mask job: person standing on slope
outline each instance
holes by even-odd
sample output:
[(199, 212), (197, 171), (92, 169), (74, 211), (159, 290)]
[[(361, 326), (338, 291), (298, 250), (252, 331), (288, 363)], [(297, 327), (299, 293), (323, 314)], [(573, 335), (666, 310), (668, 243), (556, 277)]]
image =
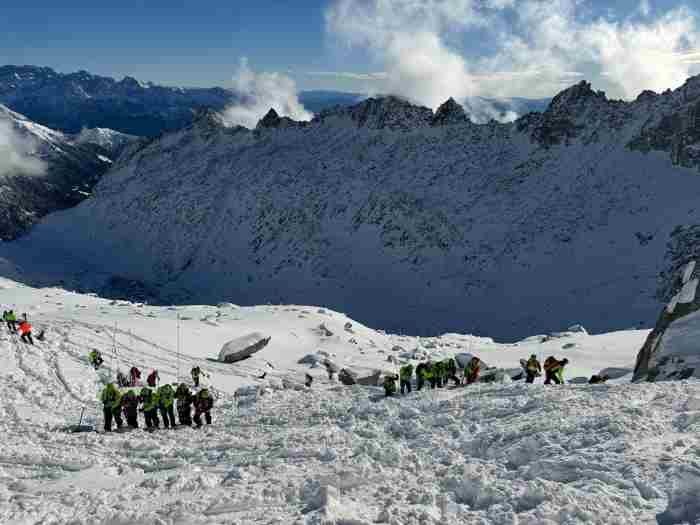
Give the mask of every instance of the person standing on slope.
[(417, 391), (420, 391), (423, 387), (426, 380), (427, 367), (427, 363), (422, 362), (417, 365), (416, 369), (417, 387)]
[(192, 426), (191, 411), (191, 406), (193, 401), (193, 397), (189, 386), (185, 383), (181, 383), (178, 387), (175, 393), (179, 424), (188, 426)]
[(202, 425), (201, 417), (203, 414), (207, 425), (210, 425), (212, 421), (211, 412), (213, 405), (213, 399), (208, 390), (204, 388), (197, 393), (194, 398), (195, 414), (193, 420), (199, 429)]
[(152, 391), (149, 387), (142, 387), (139, 398), (142, 404), (142, 409), (144, 413), (145, 422), (147, 429), (157, 429), (159, 426), (159, 422), (157, 412), (159, 403), (157, 394)]
[(147, 383), (149, 387), (154, 388), (156, 387), (159, 380), (159, 375), (157, 370), (153, 369), (147, 378)]
[(22, 320), (20, 323), (18, 328), (22, 341), (29, 344), (34, 345), (32, 337), (32, 326), (28, 321), (25, 313)]
[(121, 408), (121, 395), (113, 383), (108, 383), (103, 389), (101, 393), (100, 398), (103, 404), (104, 426), (105, 432), (110, 432), (112, 425), (112, 419), (114, 419), (118, 429), (122, 427)]
[(445, 383), (447, 386), (447, 380), (452, 379), (456, 387), (461, 384), (459, 379), (457, 376), (457, 367), (456, 362), (454, 358), (450, 358), (445, 361), (447, 375)]
[(478, 381), (480, 373), (481, 363), (480, 359), (474, 355), (467, 365), (464, 370), (464, 374), (467, 385), (472, 384)]
[(199, 387), (200, 378), (201, 370), (199, 366), (196, 366), (191, 369), (191, 375), (194, 387)]
[(11, 333), (15, 333), (17, 330), (17, 325), (16, 327), (17, 320), (16, 316), (13, 310), (9, 310), (7, 313), (6, 321), (8, 329)]
[(396, 381), (400, 378), (395, 374), (385, 374), (384, 379), (383, 385), (385, 393), (385, 397), (393, 396), (396, 392)]
[(99, 369), (103, 361), (101, 354), (97, 349), (93, 349), (88, 355), (88, 360), (95, 370)]
[(157, 392), (159, 400), (159, 410), (164, 423), (164, 428), (175, 427), (176, 425), (174, 411), (174, 392), (170, 384), (166, 384), (160, 387)]
[(562, 361), (558, 361), (555, 357), (551, 356), (546, 359), (544, 364), (545, 376), (545, 380), (544, 384), (548, 385), (553, 382), (558, 385), (564, 383), (563, 374), (564, 367), (568, 364), (568, 359), (563, 359)]
[(130, 374), (131, 386), (134, 387), (139, 385), (141, 374), (140, 370), (136, 367), (132, 366), (130, 370)]
[(533, 384), (536, 377), (540, 376), (542, 371), (542, 367), (535, 354), (532, 354), (526, 363), (526, 383)]
[(400, 368), (400, 386), (401, 394), (404, 395), (406, 389), (409, 394), (412, 390), (411, 384), (411, 380), (413, 373), (413, 364), (408, 364)]
[(138, 407), (139, 401), (138, 397), (134, 391), (130, 389), (122, 395), (121, 405), (123, 413), (125, 417), (127, 425), (132, 428), (138, 428)]

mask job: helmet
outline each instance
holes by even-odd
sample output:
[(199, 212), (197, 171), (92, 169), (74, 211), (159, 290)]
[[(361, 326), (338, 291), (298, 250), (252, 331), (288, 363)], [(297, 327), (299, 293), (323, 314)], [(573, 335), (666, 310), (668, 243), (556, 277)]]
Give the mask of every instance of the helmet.
[(533, 354), (529, 357), (532, 359), (536, 359), (536, 354)]

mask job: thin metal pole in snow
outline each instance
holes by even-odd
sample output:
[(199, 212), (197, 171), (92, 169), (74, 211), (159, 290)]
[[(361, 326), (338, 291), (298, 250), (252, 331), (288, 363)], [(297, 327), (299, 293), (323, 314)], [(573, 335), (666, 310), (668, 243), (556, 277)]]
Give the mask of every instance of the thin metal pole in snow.
[(117, 350), (117, 342), (116, 340), (117, 336), (117, 332), (118, 326), (116, 320), (115, 323), (113, 335), (113, 353), (117, 367), (117, 373), (119, 373), (119, 360)]
[(180, 379), (180, 316), (178, 312), (177, 317), (177, 382), (179, 385)]

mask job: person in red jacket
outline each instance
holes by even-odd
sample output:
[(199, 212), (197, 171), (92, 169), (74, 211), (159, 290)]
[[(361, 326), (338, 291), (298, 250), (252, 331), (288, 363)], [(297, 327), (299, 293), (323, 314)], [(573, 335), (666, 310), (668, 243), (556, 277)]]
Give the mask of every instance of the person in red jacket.
[(34, 345), (32, 337), (32, 328), (31, 324), (27, 321), (26, 314), (24, 314), (23, 318), (20, 323), (18, 328), (22, 341), (29, 344)]

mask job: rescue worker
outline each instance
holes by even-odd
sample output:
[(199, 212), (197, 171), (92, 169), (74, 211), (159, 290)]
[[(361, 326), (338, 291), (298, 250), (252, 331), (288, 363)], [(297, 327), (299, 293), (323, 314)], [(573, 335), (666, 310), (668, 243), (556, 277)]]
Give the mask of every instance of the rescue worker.
[(313, 378), (310, 374), (306, 373), (305, 376), (305, 381), (304, 385), (308, 388), (309, 388), (312, 386)]
[(193, 419), (198, 428), (202, 426), (201, 416), (204, 415), (207, 426), (212, 423), (211, 410), (213, 406), (213, 399), (208, 390), (206, 388), (199, 391), (194, 397), (195, 413)]
[(142, 404), (142, 409), (144, 413), (145, 422), (147, 429), (157, 429), (159, 426), (159, 422), (157, 413), (158, 407), (158, 398), (157, 393), (155, 393), (148, 387), (143, 387), (140, 392), (140, 396), (139, 397)]
[(100, 352), (96, 349), (93, 349), (88, 355), (88, 359), (90, 363), (91, 363), (95, 370), (99, 369), (102, 363), (103, 363), (103, 359)]
[(122, 395), (121, 405), (123, 413), (125, 417), (127, 425), (132, 428), (138, 428), (138, 407), (139, 399), (136, 393), (131, 389)]
[(478, 381), (480, 372), (481, 365), (481, 361), (478, 357), (474, 356), (469, 362), (467, 366), (464, 370), (464, 374), (467, 385), (472, 384)]
[(10, 330), (10, 332), (15, 333), (17, 329), (16, 322), (17, 324), (17, 318), (13, 310), (9, 310), (5, 319), (7, 324), (8, 330)]
[(32, 326), (28, 321), (25, 313), (22, 320), (20, 323), (18, 328), (22, 341), (29, 344), (34, 345), (32, 337)]
[(429, 361), (426, 366), (426, 370), (425, 374), (426, 378), (430, 383), (431, 389), (435, 389), (437, 384), (437, 371), (435, 367), (435, 363)]
[(416, 371), (417, 385), (417, 389), (419, 392), (422, 388), (426, 380), (427, 367), (427, 363), (422, 363), (417, 364)]
[(159, 376), (158, 371), (154, 369), (150, 373), (147, 378), (147, 382), (148, 386), (154, 388), (156, 387), (159, 380)]
[(412, 391), (411, 380), (413, 373), (414, 368), (412, 364), (408, 364), (400, 368), (400, 386), (401, 394), (404, 395), (406, 389), (409, 394)]
[(448, 380), (452, 379), (456, 387), (460, 385), (460, 381), (457, 375), (457, 367), (456, 362), (454, 358), (448, 358), (445, 362), (446, 372), (446, 376), (445, 385), (447, 385)]
[(101, 393), (100, 398), (103, 404), (104, 426), (105, 432), (110, 432), (112, 425), (112, 419), (114, 419), (118, 429), (122, 427), (121, 408), (121, 395), (113, 383), (108, 383), (103, 389)]
[(165, 384), (157, 389), (157, 393), (159, 402), (159, 409), (165, 428), (174, 427), (176, 426), (174, 411), (174, 392), (170, 384)]
[(610, 379), (609, 376), (605, 375), (592, 375), (589, 381), (589, 384), (602, 384), (606, 382)]
[(124, 388), (130, 386), (129, 381), (127, 377), (123, 372), (119, 371), (117, 373), (117, 384), (120, 388)]
[(181, 383), (178, 387), (175, 393), (179, 424), (188, 426), (192, 426), (191, 411), (191, 406), (193, 401), (193, 397), (189, 386), (185, 383)]
[(536, 355), (532, 354), (526, 363), (526, 383), (530, 384), (534, 383), (535, 378), (541, 376), (542, 368), (540, 363), (537, 359)]
[(140, 380), (141, 374), (140, 370), (136, 367), (132, 366), (130, 370), (131, 386), (136, 386), (138, 385)]
[(566, 358), (560, 361), (551, 356), (545, 361), (544, 369), (545, 367), (546, 377), (545, 384), (551, 384), (552, 380), (556, 385), (564, 384), (564, 376), (563, 378), (564, 367), (570, 362)]
[(383, 385), (385, 393), (385, 397), (388, 397), (396, 393), (396, 381), (398, 380), (398, 376), (395, 374), (385, 374)]
[(444, 364), (441, 360), (434, 363), (434, 373), (436, 377), (437, 388), (442, 388), (445, 382), (446, 376), (446, 372)]
[(196, 387), (200, 386), (199, 385), (200, 376), (201, 370), (199, 366), (196, 366), (191, 369), (191, 376), (193, 381), (193, 385)]

